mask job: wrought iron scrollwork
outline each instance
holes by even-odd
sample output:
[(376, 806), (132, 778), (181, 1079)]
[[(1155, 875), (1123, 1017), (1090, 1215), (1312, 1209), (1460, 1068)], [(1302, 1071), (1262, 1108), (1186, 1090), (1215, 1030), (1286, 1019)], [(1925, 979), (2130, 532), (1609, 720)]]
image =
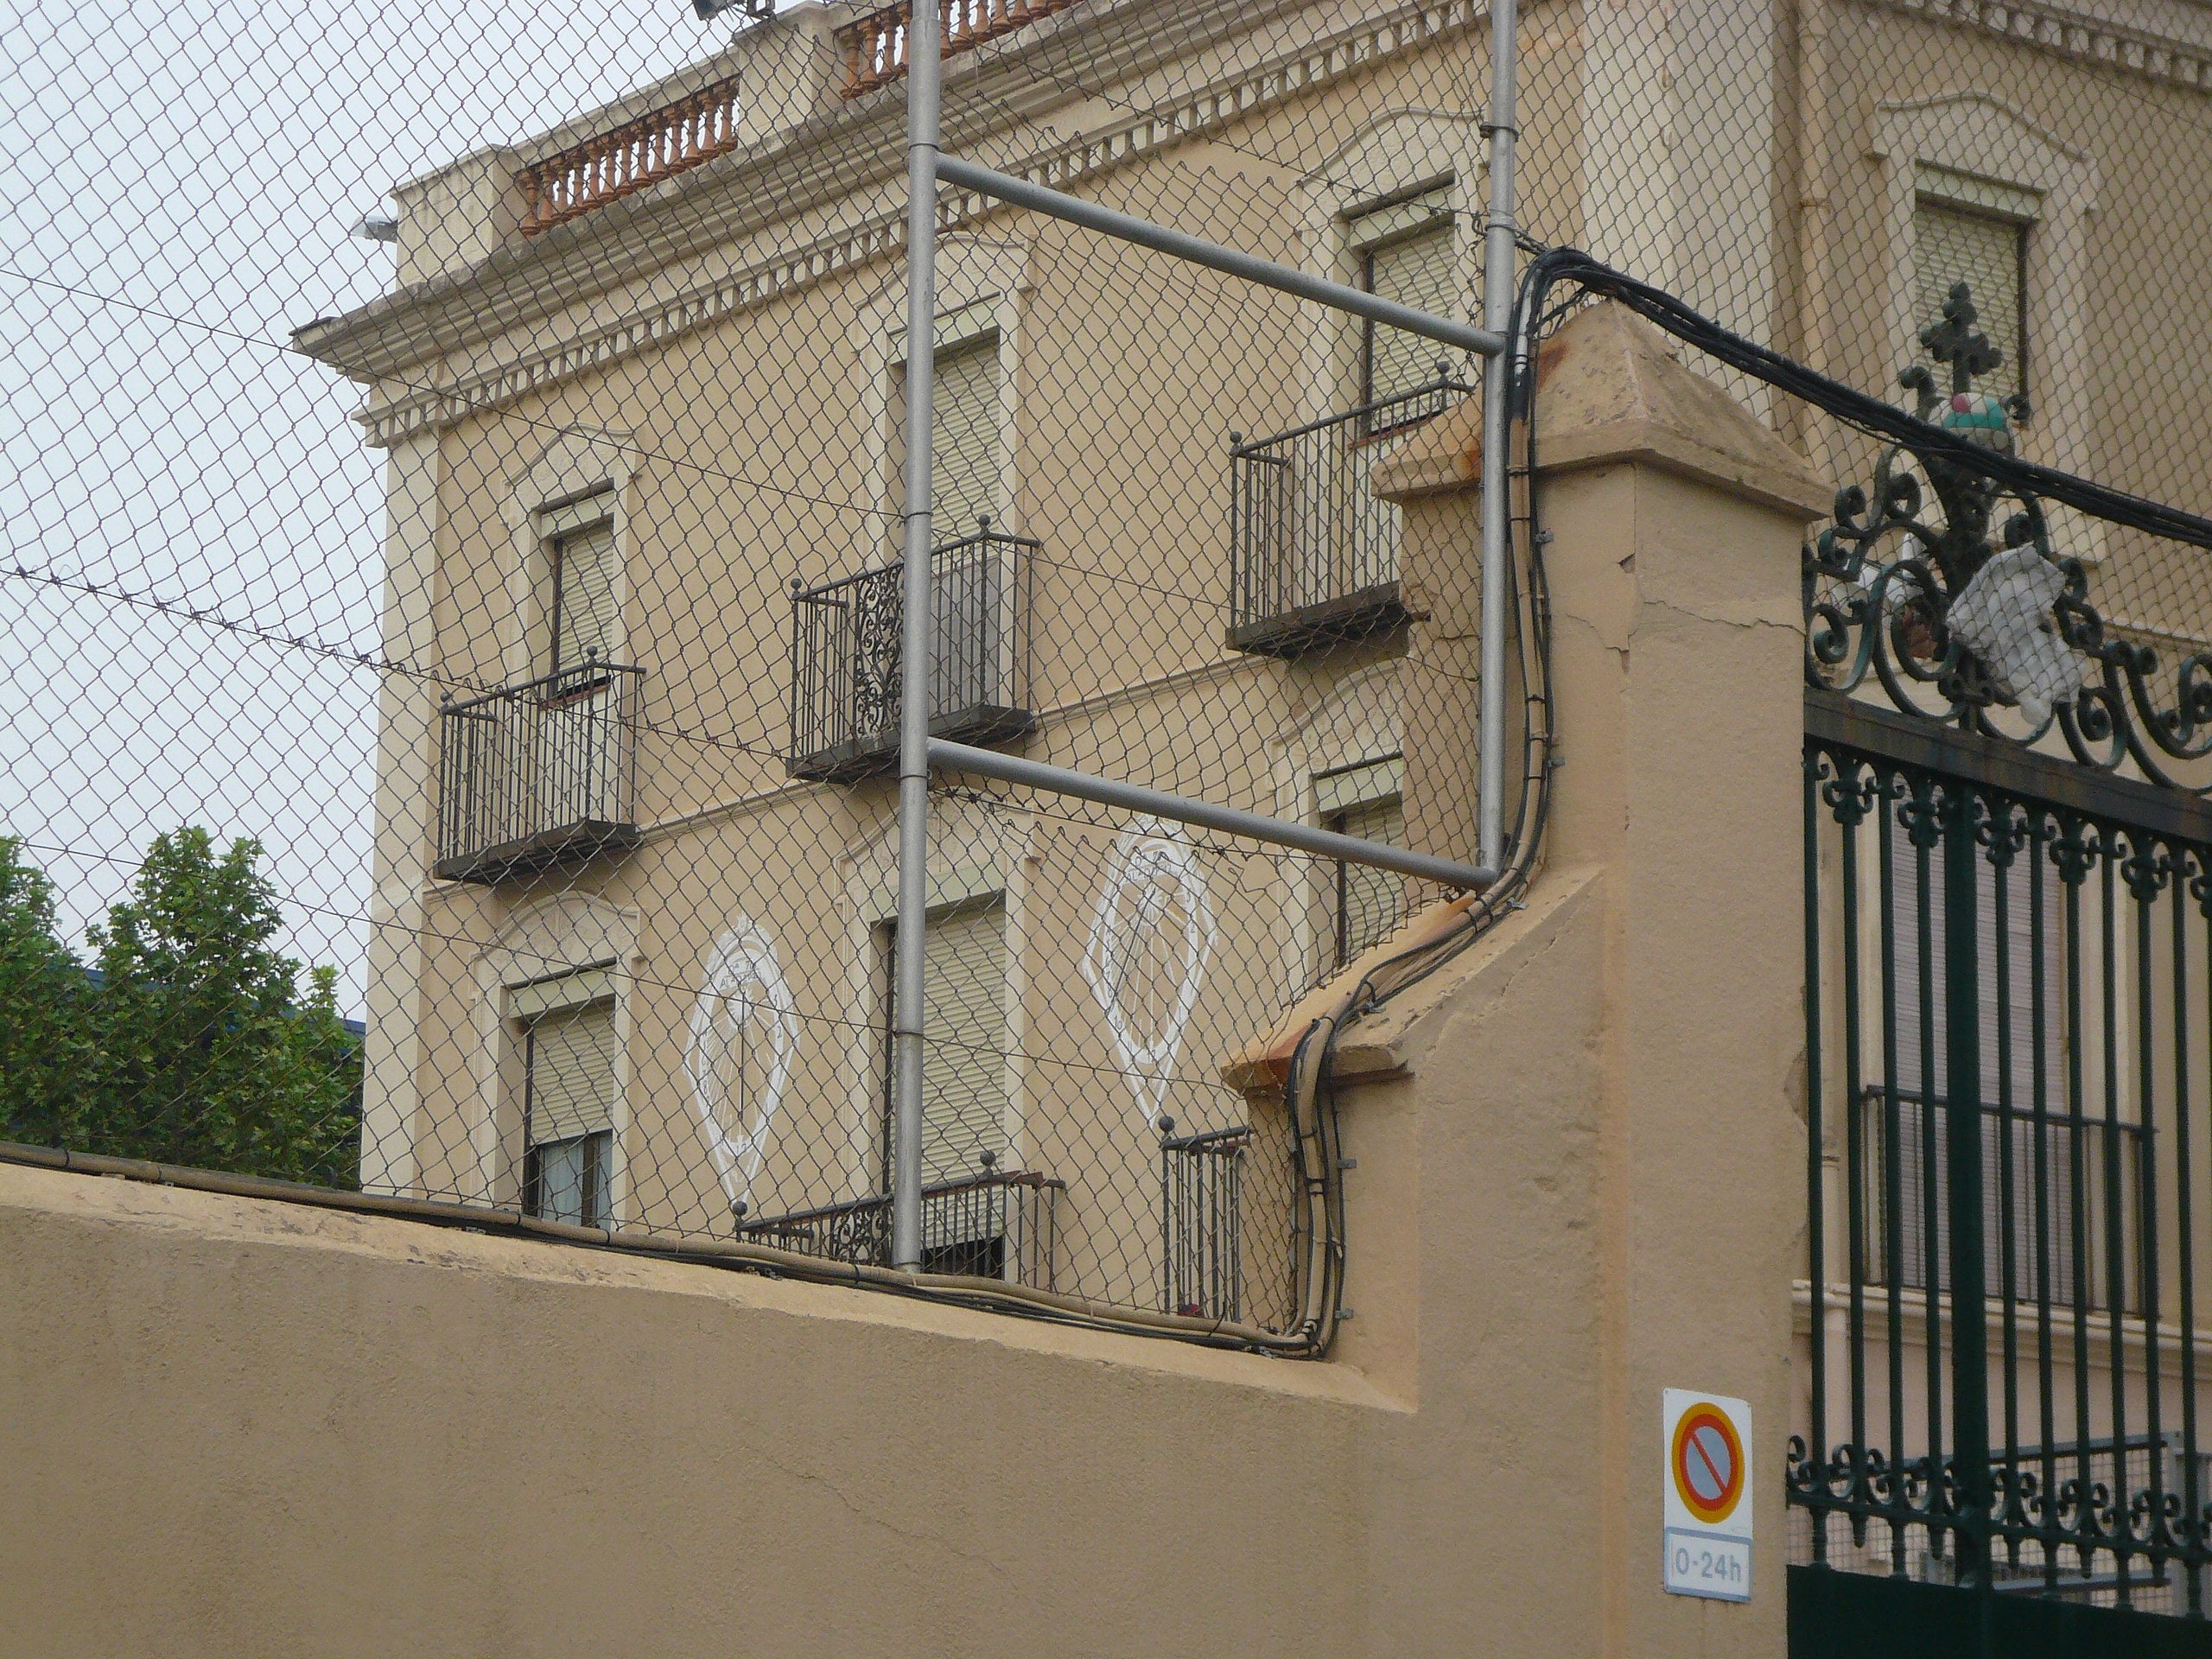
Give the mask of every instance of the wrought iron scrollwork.
[[(1802, 567), (1808, 682), (1853, 692), (1872, 677), (1899, 711), (2028, 746), (2056, 734), (2075, 761), (2110, 771), (2130, 761), (2153, 782), (2200, 794), (2212, 791), (2212, 768), (2194, 765), (2212, 755), (2212, 649), (2167, 655), (2122, 633), (2094, 599), (2091, 566), (2054, 544), (2050, 519), (2039, 499), (2008, 491), (1956, 461), (1904, 443), (1885, 448), (1868, 484), (1839, 491), (1831, 523), (1804, 547)], [(1947, 391), (1925, 364), (1900, 375), (1923, 422), (1982, 448), (2009, 454), (2027, 405), (1975, 390), (1975, 381), (2001, 365), (2004, 354), (1982, 334), (1967, 284), (1952, 287), (1939, 319), (1918, 337), (1935, 365), (1949, 372)]]

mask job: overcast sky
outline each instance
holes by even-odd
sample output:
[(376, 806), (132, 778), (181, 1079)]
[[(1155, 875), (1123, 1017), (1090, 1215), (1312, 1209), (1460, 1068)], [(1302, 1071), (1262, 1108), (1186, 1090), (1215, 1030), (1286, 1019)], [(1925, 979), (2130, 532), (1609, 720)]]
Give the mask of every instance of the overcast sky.
[(558, 9), (480, 0), (434, 7), (321, 0), (298, 6), (207, 0), (115, 9), (6, 0), (0, 140), (0, 515), (9, 541), (0, 575), (6, 718), (0, 724), (0, 831), (25, 838), (58, 886), (71, 942), (123, 891), (151, 836), (190, 822), (264, 842), (296, 956), (340, 968), (349, 1012), (360, 1006), (375, 674), (352, 658), (374, 652), (382, 509), (380, 457), (358, 438), (355, 388), (284, 348), (292, 327), (362, 303), (391, 286), (391, 248), (350, 234), (392, 185), (479, 146), (521, 139), (722, 46), (731, 24), (699, 22), (685, 0), (596, 0)]

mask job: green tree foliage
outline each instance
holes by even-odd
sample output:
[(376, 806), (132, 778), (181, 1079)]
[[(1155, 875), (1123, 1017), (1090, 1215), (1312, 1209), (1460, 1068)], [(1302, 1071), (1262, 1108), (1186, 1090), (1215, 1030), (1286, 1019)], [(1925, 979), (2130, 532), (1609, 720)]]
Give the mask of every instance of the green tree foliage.
[(90, 1050), (84, 1039), (87, 985), (79, 964), (54, 934), (53, 889), (41, 870), (22, 858), (20, 842), (0, 836), (0, 1123), (7, 1138), (56, 1145), (67, 1133), (87, 1069)]
[(335, 972), (321, 967), (308, 974), (272, 946), (282, 920), (273, 888), (257, 869), (261, 847), (244, 839), (219, 852), (208, 831), (194, 826), (156, 839), (127, 899), (88, 932), (99, 971), (91, 976), (54, 935), (51, 888), (12, 842), (0, 842), (0, 1024), (29, 1030), (19, 1071), (13, 1032), (0, 1039), (0, 1138), (341, 1186), (356, 1184), (360, 1054), (334, 1008)]

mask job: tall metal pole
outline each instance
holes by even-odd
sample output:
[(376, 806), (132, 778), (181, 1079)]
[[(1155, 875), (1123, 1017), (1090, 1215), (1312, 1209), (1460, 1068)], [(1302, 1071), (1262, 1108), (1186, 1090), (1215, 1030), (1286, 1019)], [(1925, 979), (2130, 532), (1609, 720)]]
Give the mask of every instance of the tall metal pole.
[[(1484, 372), (1484, 439), (1480, 512), (1482, 536), (1478, 864), (1494, 869), (1503, 861), (1506, 674), (1505, 669), (1510, 520), (1508, 389), (1512, 359), (1510, 349), (1486, 359)], [(1491, 0), (1492, 82), (1488, 122), (1490, 204), (1485, 238), (1484, 280), (1484, 328), (1502, 337), (1510, 326), (1515, 286), (1517, 0)]]
[[(1957, 1484), (1960, 1522), (1956, 1535), (1958, 1581), (1987, 1592), (1994, 1586), (1989, 1572), (1989, 1519), (1994, 1491), (1990, 1457), (1983, 1182), (1986, 1148), (1980, 1069), (1980, 971), (1979, 959), (1979, 815), (1976, 792), (1955, 780), (1946, 783), (1942, 798), (1945, 1031), (1948, 1139), (1946, 1160), (1953, 1351), (1953, 1468)], [(2011, 1134), (2010, 1125), (1999, 1118), (1998, 1134)]]
[(932, 682), (931, 516), (937, 165), (938, 148), (942, 0), (912, 0), (907, 38), (909, 204), (907, 233), (909, 287), (906, 329), (905, 499), (897, 910), (894, 955), (892, 1260), (897, 1268), (918, 1271), (921, 1258), (920, 1196), (924, 1118), (925, 954), (929, 779), (928, 726)]

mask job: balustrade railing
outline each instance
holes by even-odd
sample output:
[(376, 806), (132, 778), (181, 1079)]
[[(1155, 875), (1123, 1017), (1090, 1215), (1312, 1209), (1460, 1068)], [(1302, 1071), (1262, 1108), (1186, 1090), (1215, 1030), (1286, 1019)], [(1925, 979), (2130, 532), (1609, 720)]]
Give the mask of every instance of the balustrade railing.
[(515, 176), (526, 200), (523, 234), (535, 235), (653, 183), (733, 150), (738, 143), (739, 80), (734, 75), (523, 168)]
[[(1066, 1184), (1034, 1171), (989, 1171), (977, 1176), (925, 1187), (922, 1192), (922, 1271), (1002, 1280), (1043, 1290), (1054, 1290), (1057, 1205)], [(879, 1267), (890, 1266), (890, 1196), (880, 1193), (849, 1201), (738, 1223), (738, 1236), (748, 1241), (823, 1259)]]
[(1430, 385), (1262, 439), (1246, 442), (1231, 434), (1232, 501), (1230, 645), (1262, 656), (1291, 657), (1388, 632), (1407, 620), (1398, 593), (1402, 523), (1399, 507), (1371, 494), (1370, 475), (1401, 437), (1471, 392), (1446, 374)]
[[(793, 583), (791, 731), (786, 765), (793, 777), (848, 782), (884, 770), (896, 757), (899, 709), (904, 560), (810, 589)], [(1035, 729), (1036, 717), (1029, 706), (1027, 639), (1032, 541), (994, 533), (986, 519), (977, 534), (938, 546), (932, 553), (933, 671), (931, 726), (932, 735), (978, 745), (1009, 741)]]
[[(912, 8), (910, 1), (881, 8), (836, 30), (836, 38), (845, 62), (844, 96), (853, 99), (888, 83), (905, 72)], [(1077, 3), (1077, 0), (940, 0), (942, 56), (957, 55)]]
[(440, 789), (435, 876), (486, 884), (635, 842), (634, 729), (644, 671), (588, 660), (550, 675), (462, 701), (447, 698), (441, 706)]
[[(2047, 1287), (2053, 1303), (2103, 1309), (2138, 1312), (2148, 1264), (2142, 1259), (2144, 1128), (2140, 1123), (2082, 1116), (2046, 1101), (2040, 1110), (2024, 1101), (1986, 1101), (1979, 1106), (1983, 1249), (1991, 1267), (1988, 1288), (1999, 1300), (2039, 1302)], [(1870, 1084), (1861, 1092), (1857, 1144), (1862, 1150), (1866, 1268), (1874, 1283), (1924, 1292), (1950, 1281), (1949, 1141), (1956, 1115), (1947, 1102), (1912, 1090)], [(2107, 1250), (2117, 1249), (2116, 1271), (2107, 1272)], [(2107, 1192), (2117, 1196), (2115, 1213), (2105, 1215)]]

